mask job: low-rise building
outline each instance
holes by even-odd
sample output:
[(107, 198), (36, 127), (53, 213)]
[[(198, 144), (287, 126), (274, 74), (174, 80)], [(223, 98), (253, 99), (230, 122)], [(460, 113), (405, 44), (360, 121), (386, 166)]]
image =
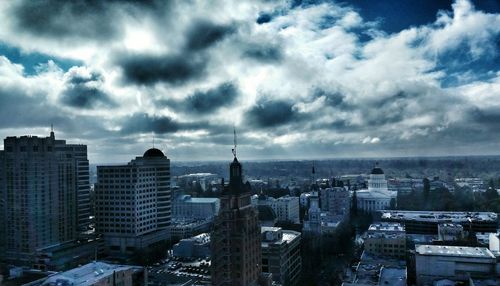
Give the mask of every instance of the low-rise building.
[(43, 279), (30, 283), (30, 286), (71, 286), (75, 285), (82, 286), (106, 286), (119, 285), (126, 286), (147, 285), (147, 276), (144, 268), (139, 266), (123, 265), (110, 264), (102, 262), (92, 262), (82, 266), (63, 272), (55, 274)]
[(278, 227), (261, 227), (262, 239), (261, 245), (262, 249), (262, 268), (263, 272), (272, 273), (272, 279), (282, 285), (298, 285), (302, 266), (301, 262), (300, 245), (301, 235), (299, 232), (288, 230), (284, 230)]
[(416, 248), (415, 260), (416, 270), (416, 281), (418, 286), (428, 285), (432, 285), (433, 281), (444, 279), (451, 279), (461, 281), (467, 281), (472, 278), (480, 278), (482, 279), (496, 276), (496, 257), (486, 248), (452, 246), (430, 245), (421, 245)]
[(210, 227), (213, 222), (211, 219), (204, 220), (192, 219), (172, 219), (172, 225), (170, 230), (170, 234), (172, 239), (179, 239), (187, 238), (209, 231)]
[(189, 238), (181, 239), (178, 243), (173, 246), (173, 255), (177, 257), (190, 258), (203, 258), (211, 256), (210, 247), (210, 235), (207, 233), (203, 233)]
[(407, 234), (429, 234), (438, 235), (438, 225), (440, 224), (447, 223), (460, 224), (467, 232), (470, 227), (473, 232), (486, 232), (493, 233), (497, 231), (497, 226), (498, 214), (491, 212), (456, 212), (434, 211), (415, 211), (385, 210), (380, 212), (382, 221), (391, 222), (398, 222), (404, 225)]
[(202, 198), (200, 197), (194, 198), (189, 195), (182, 195), (173, 201), (172, 206), (172, 214), (173, 218), (188, 219), (204, 219), (211, 218), (215, 217), (218, 213), (220, 208), (220, 199), (216, 198)]
[(398, 223), (378, 223), (370, 225), (363, 243), (366, 251), (372, 254), (379, 255), (404, 258), (406, 253), (406, 237), (404, 228), (405, 227)]

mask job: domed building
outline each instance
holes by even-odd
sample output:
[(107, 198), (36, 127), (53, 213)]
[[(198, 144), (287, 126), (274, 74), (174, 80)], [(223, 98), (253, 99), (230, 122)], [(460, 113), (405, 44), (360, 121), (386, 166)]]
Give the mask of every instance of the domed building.
[(378, 166), (378, 162), (377, 162), (371, 172), (368, 181), (368, 190), (371, 191), (375, 191), (379, 190), (388, 191), (387, 182), (385, 175), (382, 169)]
[(102, 234), (104, 239), (106, 252), (117, 257), (124, 257), (132, 254), (142, 249), (168, 240), (170, 235), (171, 213), (170, 166), (170, 161), (160, 149), (152, 148), (144, 152), (142, 157), (138, 156), (127, 164), (121, 165), (97, 166), (97, 181), (95, 185), (96, 217), (96, 232)]
[(379, 166), (377, 162), (369, 175), (368, 184), (368, 189), (360, 190), (356, 192), (357, 204), (357, 208), (366, 212), (372, 212), (380, 210), (389, 209), (391, 205), (396, 206), (397, 192), (388, 190), (387, 183), (383, 170)]

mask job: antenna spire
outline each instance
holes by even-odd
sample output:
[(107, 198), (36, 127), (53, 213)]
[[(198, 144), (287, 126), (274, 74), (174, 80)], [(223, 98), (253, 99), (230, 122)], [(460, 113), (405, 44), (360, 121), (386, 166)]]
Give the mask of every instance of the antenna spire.
[(234, 149), (233, 147), (232, 152), (235, 158), (236, 158), (237, 152), (236, 154), (237, 140), (235, 127), (233, 127), (234, 144)]
[(152, 141), (153, 145), (153, 149), (155, 146), (155, 138), (153, 133), (153, 143)]

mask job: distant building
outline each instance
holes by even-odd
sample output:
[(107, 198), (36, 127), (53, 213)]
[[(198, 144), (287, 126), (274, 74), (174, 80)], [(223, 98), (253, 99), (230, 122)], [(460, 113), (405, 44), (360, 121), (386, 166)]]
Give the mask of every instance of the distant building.
[(26, 136), (5, 138), (3, 143), (4, 149), (0, 154), (0, 257), (10, 263), (31, 266), (34, 262), (35, 254), (37, 249), (76, 239), (80, 233), (88, 230), (89, 226), (90, 207), (89, 164), (87, 157), (87, 145), (66, 144), (66, 140), (56, 140), (54, 132), (48, 137)]
[(173, 247), (173, 255), (177, 257), (190, 258), (203, 258), (211, 256), (210, 247), (210, 234), (206, 233), (204, 233), (188, 238), (182, 239), (177, 243)]
[(77, 267), (87, 263), (95, 259), (96, 253), (102, 253), (104, 245), (102, 239), (98, 238), (93, 239), (74, 240), (46, 247), (37, 249), (32, 268), (44, 271), (62, 271)]
[(307, 235), (315, 236), (322, 235), (328, 236), (333, 235), (341, 221), (341, 219), (337, 216), (333, 216), (328, 212), (322, 211), (319, 207), (319, 198), (316, 196), (311, 196), (310, 199), (310, 206), (307, 213), (307, 217), (304, 219), (303, 226), (303, 232)]
[(442, 279), (450, 279), (464, 281), (468, 281), (472, 278), (496, 278), (496, 257), (486, 248), (431, 245), (421, 245), (416, 248), (415, 260), (416, 266), (416, 281), (418, 286), (431, 285), (434, 281)]
[(333, 216), (337, 216), (340, 220), (344, 218), (349, 216), (351, 203), (350, 191), (343, 187), (335, 187), (331, 188), (320, 189), (321, 199), (321, 211), (327, 211)]
[(211, 226), (213, 223), (213, 218), (207, 219), (173, 219), (170, 228), (170, 237), (175, 240), (187, 238), (209, 231)]
[(276, 216), (277, 222), (283, 222), (300, 223), (300, 216), (299, 218), (300, 208), (299, 197), (294, 197), (287, 195), (276, 199), (262, 195), (254, 195), (251, 200), (253, 206), (260, 206), (267, 205), (271, 207)]
[(391, 222), (398, 222), (404, 225), (407, 234), (429, 234), (438, 235), (438, 225), (444, 223), (461, 224), (466, 232), (471, 228), (475, 232), (487, 232), (494, 233), (497, 229), (497, 223), (498, 217), (496, 213), (490, 212), (453, 212), (431, 211), (391, 211), (388, 210), (384, 211), (380, 211), (382, 221)]
[(216, 198), (199, 198), (201, 197), (194, 198), (189, 195), (181, 195), (172, 202), (172, 215), (174, 218), (199, 219), (204, 219), (211, 218), (215, 217), (218, 213), (220, 208), (220, 199)]
[(278, 227), (261, 227), (262, 236), (262, 240), (261, 244), (262, 248), (262, 262), (263, 272), (272, 273), (272, 279), (281, 285), (298, 285), (300, 277), (302, 264), (301, 261), (300, 245), (301, 235), (299, 232), (288, 230), (284, 230)]
[(370, 225), (364, 240), (364, 247), (366, 251), (372, 254), (387, 256), (404, 258), (406, 253), (406, 237), (404, 228), (405, 227), (398, 223), (377, 223)]
[(126, 165), (102, 166), (97, 166), (97, 181), (95, 185), (96, 217), (96, 231), (104, 236), (107, 251), (114, 255), (122, 255), (131, 254), (135, 251), (169, 239), (169, 229), (171, 221), (170, 166), (170, 161), (160, 150), (153, 148), (146, 151), (142, 157), (137, 157)]
[(463, 240), (465, 236), (463, 226), (459, 224), (448, 223), (438, 224), (438, 239), (442, 241), (458, 241)]
[(63, 272), (52, 275), (47, 278), (41, 279), (30, 284), (30, 286), (71, 286), (75, 285), (82, 286), (111, 286), (115, 285), (128, 286), (137, 286), (147, 285), (147, 277), (144, 267), (127, 265), (118, 265), (101, 262), (92, 262), (82, 266)]
[(258, 285), (262, 273), (261, 238), (261, 234), (257, 212), (251, 204), (250, 192), (243, 182), (242, 166), (238, 161), (236, 157), (236, 153), (233, 149), (235, 155), (233, 161), (230, 165), (230, 179), (228, 187), (224, 191), (221, 198), (221, 209), (215, 221), (213, 232), (211, 236), (212, 260), (212, 285)]
[(357, 208), (366, 212), (372, 212), (380, 210), (389, 209), (391, 206), (391, 201), (396, 207), (397, 192), (388, 190), (387, 181), (384, 174), (383, 170), (377, 165), (373, 169), (368, 180), (368, 189), (365, 189), (356, 191), (357, 204)]

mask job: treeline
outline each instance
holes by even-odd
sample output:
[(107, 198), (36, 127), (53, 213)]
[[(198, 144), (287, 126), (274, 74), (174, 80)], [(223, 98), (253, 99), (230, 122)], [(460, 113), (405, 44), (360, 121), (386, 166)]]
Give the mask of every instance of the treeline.
[(491, 212), (500, 213), (500, 198), (493, 180), (490, 180), (489, 186), (485, 192), (474, 192), (467, 188), (456, 187), (453, 193), (446, 188), (441, 188), (431, 191), (427, 182), (424, 178), (424, 187), (423, 191), (413, 191), (407, 194), (398, 194), (397, 203), (397, 209), (408, 210), (423, 210), (446, 211), (489, 211)]

